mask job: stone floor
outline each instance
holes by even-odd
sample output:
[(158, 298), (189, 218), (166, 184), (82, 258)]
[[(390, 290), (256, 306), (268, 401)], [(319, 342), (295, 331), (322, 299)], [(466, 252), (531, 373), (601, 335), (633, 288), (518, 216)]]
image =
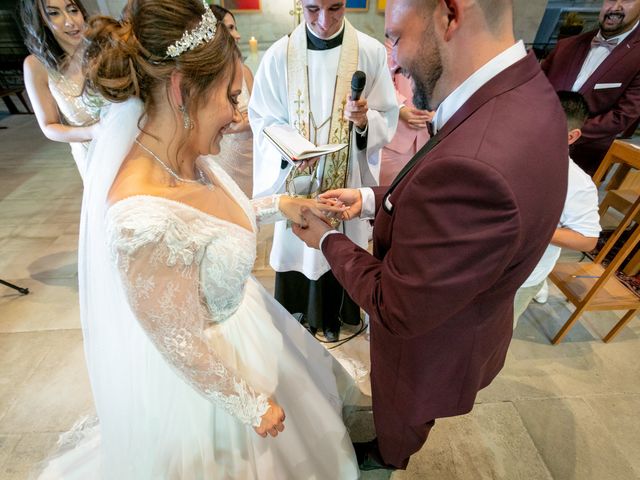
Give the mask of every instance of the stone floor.
[[(567, 303), (553, 286), (548, 305), (531, 305), (516, 330), (505, 368), (493, 384), (480, 393), (473, 413), (462, 417), (439, 420), (426, 446), (412, 458), (408, 470), (390, 475), (381, 471), (363, 474), (363, 479), (525, 479), (622, 480), (640, 478), (640, 370), (635, 363), (640, 347), (640, 320), (636, 319), (608, 346), (599, 340), (617, 320), (613, 313), (586, 314), (560, 346), (550, 346), (549, 339), (571, 312)], [(94, 412), (85, 368), (79, 322), (76, 264), (78, 224), (82, 187), (67, 146), (50, 142), (42, 136), (32, 116), (11, 116), (0, 119), (0, 126), (10, 127), (0, 131), (0, 277), (31, 289), (27, 297), (0, 285), (0, 479), (27, 479), (55, 444), (57, 437), (83, 416)], [(269, 230), (262, 233), (256, 276), (269, 287), (274, 277), (266, 265)], [(342, 347), (340, 355), (366, 357), (366, 338), (362, 336)]]

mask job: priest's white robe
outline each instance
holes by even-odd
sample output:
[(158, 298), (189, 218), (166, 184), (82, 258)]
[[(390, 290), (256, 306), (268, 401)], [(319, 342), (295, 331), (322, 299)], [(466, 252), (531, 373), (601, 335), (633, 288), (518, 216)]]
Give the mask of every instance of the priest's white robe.
[[(262, 196), (285, 191), (285, 181), (293, 166), (281, 168), (282, 158), (280, 153), (262, 134), (264, 127), (275, 124), (290, 124), (287, 85), (287, 48), (289, 38), (285, 36), (272, 45), (265, 53), (255, 76), (254, 86), (249, 106), (249, 117), (254, 136), (254, 197)], [(352, 134), (350, 163), (346, 187), (376, 186), (379, 176), (381, 148), (391, 141), (396, 129), (399, 111), (394, 88), (387, 64), (386, 50), (381, 43), (365, 34), (357, 32), (359, 46), (358, 59), (358, 69), (366, 73), (367, 80), (362, 96), (368, 100), (368, 138), (366, 150), (357, 150), (354, 127)], [(278, 222), (275, 226), (273, 244), (270, 257), (270, 265), (278, 272), (297, 271), (314, 281), (331, 269), (320, 251), (309, 248), (286, 227), (286, 222)], [(327, 50), (307, 50), (309, 87), (311, 110), (318, 126), (331, 115), (336, 77), (342, 46)], [(370, 226), (367, 221), (357, 219), (342, 223), (339, 229), (357, 244), (366, 248)], [(318, 130), (315, 144), (329, 143), (329, 123)], [(314, 142), (312, 126), (310, 140)]]

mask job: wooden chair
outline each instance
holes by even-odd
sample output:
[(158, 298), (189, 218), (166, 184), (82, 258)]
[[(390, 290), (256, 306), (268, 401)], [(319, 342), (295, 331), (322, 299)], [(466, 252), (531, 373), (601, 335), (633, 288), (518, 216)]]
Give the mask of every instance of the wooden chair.
[[(558, 262), (549, 276), (549, 278), (576, 308), (572, 314), (552, 340), (553, 345), (559, 343), (585, 311), (628, 310), (622, 318), (604, 338), (604, 342), (609, 342), (633, 317), (640, 307), (640, 297), (623, 284), (615, 275), (620, 266), (640, 242), (640, 226), (635, 220), (640, 214), (640, 198), (637, 193), (633, 195), (625, 193), (617, 195), (610, 205), (624, 197), (632, 202), (626, 210), (625, 216), (593, 262)], [(594, 182), (599, 185), (609, 168), (615, 163), (620, 163), (618, 171), (624, 170), (625, 174), (632, 168), (640, 168), (640, 148), (626, 142), (616, 140), (610, 149), (593, 178)], [(604, 268), (602, 262), (628, 227), (632, 226), (630, 236), (609, 264)], [(623, 179), (615, 174), (607, 187), (619, 187)]]
[[(624, 215), (631, 206), (640, 193), (640, 150), (640, 146), (628, 141), (627, 142), (617, 141), (607, 154), (607, 164), (619, 163), (619, 166), (606, 188), (607, 193), (600, 205), (599, 212), (601, 220), (610, 207)], [(623, 270), (624, 275), (635, 276), (640, 270), (640, 251), (636, 251)], [(599, 170), (594, 177), (594, 181), (600, 183), (602, 179), (598, 177)], [(640, 217), (636, 217), (634, 222), (640, 222)]]
[[(11, 114), (26, 113), (33, 113), (32, 109), (26, 96), (23, 78), (23, 61), (29, 54), (20, 33), (19, 21), (16, 17), (13, 4), (17, 2), (0, 2), (0, 97)], [(20, 111), (14, 99), (17, 99), (22, 106), (24, 111)]]
[(9, 87), (5, 88), (0, 85), (0, 97), (4, 102), (7, 107), (8, 111), (12, 114), (16, 114), (21, 113), (14, 103), (11, 98), (12, 95), (18, 98), (18, 99), (26, 111), (27, 112), (21, 112), (31, 114), (34, 112), (31, 109), (24, 96), (25, 90), (23, 87)]
[(576, 308), (564, 325), (552, 340), (553, 345), (559, 343), (585, 311), (628, 310), (622, 318), (604, 338), (604, 342), (609, 342), (631, 319), (640, 307), (640, 297), (624, 285), (615, 275), (616, 271), (640, 241), (640, 228), (637, 224), (633, 227), (631, 235), (606, 268), (602, 264), (603, 260), (629, 225), (640, 212), (640, 196), (634, 203), (612, 235), (592, 262), (558, 262), (548, 277)]
[[(630, 185), (623, 185), (620, 189), (608, 191), (603, 201), (601, 202), (599, 210), (600, 218), (603, 218), (610, 207), (624, 214), (627, 212), (634, 202), (640, 195), (640, 188), (633, 189)], [(625, 275), (634, 276), (640, 272), (640, 250), (637, 249), (622, 271)], [(634, 218), (635, 223), (640, 223), (640, 216)], [(629, 175), (623, 183), (626, 184), (629, 177)], [(636, 178), (640, 181), (640, 175)], [(639, 175), (640, 172), (633, 172)]]
[(640, 145), (635, 144), (638, 141), (615, 140), (604, 157), (593, 177), (594, 182), (598, 187), (605, 177), (610, 168), (614, 164), (619, 164), (615, 173), (607, 185), (606, 190), (615, 190), (620, 188), (624, 180), (631, 169), (636, 169), (640, 170)]

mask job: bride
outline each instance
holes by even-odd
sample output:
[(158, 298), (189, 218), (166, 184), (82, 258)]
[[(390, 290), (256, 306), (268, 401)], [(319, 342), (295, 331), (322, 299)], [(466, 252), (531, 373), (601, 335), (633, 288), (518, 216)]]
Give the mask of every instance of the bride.
[(83, 205), (79, 269), (81, 306), (87, 362), (100, 425), (99, 439), (81, 442), (75, 449), (49, 464), (42, 478), (167, 479), (355, 479), (359, 474), (354, 452), (340, 413), (344, 394), (353, 384), (347, 373), (250, 275), (256, 254), (256, 231), (259, 224), (287, 217), (300, 222), (300, 206), (337, 213), (338, 207), (320, 206), (313, 201), (274, 196), (249, 202), (236, 184), (207, 155), (216, 154), (226, 127), (239, 117), (235, 107), (242, 85), (240, 54), (227, 29), (217, 23), (202, 0), (129, 0), (121, 22), (103, 16), (90, 20), (86, 65), (90, 85), (115, 104), (103, 121), (98, 139), (92, 144)]

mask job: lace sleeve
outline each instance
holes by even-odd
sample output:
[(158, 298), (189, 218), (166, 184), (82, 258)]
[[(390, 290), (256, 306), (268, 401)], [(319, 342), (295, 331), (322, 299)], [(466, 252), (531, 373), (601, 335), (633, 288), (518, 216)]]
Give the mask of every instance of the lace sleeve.
[(256, 221), (258, 225), (262, 225), (277, 222), (275, 221), (286, 220), (286, 218), (279, 209), (279, 202), (281, 195), (269, 195), (269, 196), (257, 198), (250, 200), (252, 206), (256, 217)]
[(262, 416), (269, 408), (267, 396), (256, 391), (222, 362), (220, 358), (207, 342), (206, 330), (213, 325), (213, 319), (202, 293), (199, 278), (199, 268), (209, 234), (200, 239), (189, 227), (194, 226), (166, 216), (165, 212), (147, 209), (137, 216), (134, 208), (128, 208), (115, 219), (113, 214), (108, 222), (109, 242), (132, 310), (150, 339), (183, 379), (193, 386), (203, 396), (221, 406), (246, 425), (259, 426)]

